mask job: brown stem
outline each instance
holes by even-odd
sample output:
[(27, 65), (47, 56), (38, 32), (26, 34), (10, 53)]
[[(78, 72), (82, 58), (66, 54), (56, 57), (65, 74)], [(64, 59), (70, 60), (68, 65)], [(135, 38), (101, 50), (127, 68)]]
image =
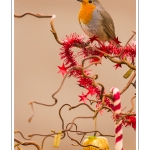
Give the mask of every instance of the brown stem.
[[(133, 33), (126, 43), (124, 47), (128, 46), (127, 45), (134, 36), (135, 36), (136, 32), (134, 31), (132, 31)], [(118, 55), (111, 56), (111, 58), (118, 57), (120, 57), (124, 52), (124, 48), (121, 53)]]
[(58, 100), (54, 99), (55, 100), (54, 104), (48, 105), (50, 104), (39, 103), (41, 102), (33, 101), (29, 102), (29, 103), (31, 106), (32, 110), (32, 114), (30, 118), (29, 117), (28, 122), (31, 122), (32, 118), (33, 118), (35, 113), (34, 114), (34, 110), (33, 103), (40, 105), (46, 106), (49, 107), (53, 106), (58, 102), (56, 101)]
[(59, 134), (55, 132), (51, 133), (53, 134), (44, 135), (40, 134), (33, 134), (29, 135), (29, 137), (38, 136), (45, 136), (42, 141), (41, 148), (43, 150), (44, 143), (46, 139), (46, 138), (50, 137), (54, 137), (55, 134)]
[(96, 103), (100, 101), (98, 100), (89, 100), (91, 99), (88, 100), (92, 106), (93, 103)]
[(76, 119), (89, 119), (94, 118), (98, 115), (97, 114), (93, 116), (84, 117), (82, 116), (76, 117), (72, 120), (70, 128), (65, 130), (66, 131), (70, 131), (72, 129), (73, 125), (73, 123), (74, 123)]
[[(62, 122), (62, 130), (64, 130), (64, 121), (61, 115), (61, 111), (63, 107), (67, 106), (71, 107), (71, 105), (69, 104), (64, 104), (59, 110), (59, 115)], [(62, 138), (61, 138), (62, 140), (65, 136), (65, 132), (63, 132), (64, 134)]]
[(27, 140), (31, 140), (31, 138), (28, 138), (24, 137), (23, 133), (21, 131), (15, 130), (14, 133), (19, 133), (23, 139)]
[(88, 107), (91, 111), (95, 112), (95, 110), (91, 108), (88, 104), (84, 103), (81, 103), (75, 106), (71, 106), (73, 107), (69, 108), (69, 110), (76, 108), (82, 105), (84, 105)]
[(58, 89), (52, 94), (52, 98), (56, 101), (58, 100), (56, 99), (55, 96), (61, 89), (63, 85), (65, 80), (70, 72), (74, 69), (78, 68), (79, 67), (75, 66), (71, 68), (66, 74), (63, 78), (63, 79)]
[[(115, 137), (115, 135), (103, 134), (97, 130), (97, 131), (79, 131), (79, 130), (75, 130), (75, 131), (74, 130), (68, 130), (68, 132), (75, 132), (78, 133), (79, 135), (84, 135), (84, 134), (93, 133), (95, 132), (99, 133), (99, 135), (98, 136), (107, 136), (107, 137)], [(67, 124), (70, 125), (71, 123)], [(67, 128), (67, 127), (66, 127)], [(80, 134), (79, 133), (80, 133)]]
[(95, 50), (105, 55), (105, 57), (106, 57), (112, 62), (119, 64), (125, 64), (130, 68), (134, 70), (136, 70), (136, 66), (135, 66), (131, 64), (129, 64), (131, 63), (125, 60), (122, 60), (114, 58), (110, 55), (104, 52), (103, 51), (96, 48)]
[(122, 94), (128, 89), (136, 75), (136, 71), (134, 71), (134, 72), (127, 84), (120, 93), (121, 94)]
[(79, 70), (83, 70), (89, 67), (91, 65), (88, 66), (83, 68), (83, 67), (78, 66), (74, 66), (67, 72), (62, 81), (58, 89), (52, 94), (52, 98), (56, 101), (58, 100), (56, 99), (55, 96), (61, 89), (63, 85), (66, 78), (70, 72), (74, 69)]
[[(82, 63), (82, 67), (84, 67), (85, 61), (89, 59), (96, 58), (100, 59), (98, 60), (100, 61), (90, 63), (90, 65), (93, 64), (91, 65), (96, 64), (101, 64), (101, 60), (102, 58), (96, 55), (92, 55), (92, 56), (87, 57), (84, 59), (83, 59)], [(88, 67), (88, 66), (87, 65), (87, 67)]]
[(133, 65), (128, 62), (129, 61), (117, 59), (109, 57), (107, 57), (109, 60), (115, 63), (120, 64), (125, 64), (131, 69), (136, 70), (136, 66)]
[(104, 85), (100, 83), (96, 83), (101, 86), (100, 99), (101, 100), (102, 100), (104, 95), (103, 94), (105, 90)]
[(99, 149), (99, 150), (103, 150), (101, 149), (97, 146), (95, 146), (90, 144), (86, 146), (83, 145), (75, 139), (71, 137), (67, 131), (65, 132), (67, 132), (67, 136), (73, 141), (75, 142), (82, 147), (87, 147), (91, 146)]
[[(88, 119), (93, 118), (94, 119), (97, 115), (100, 110), (102, 110), (102, 107), (100, 107), (94, 115), (94, 116), (83, 117), (83, 116), (76, 117), (72, 120), (71, 125), (69, 129), (63, 131), (67, 131), (71, 130), (72, 126), (73, 128), (73, 123), (74, 123), (76, 119)], [(95, 113), (95, 110), (94, 111)]]
[[(43, 138), (41, 146), (42, 150), (43, 150), (44, 143), (47, 138), (51, 136), (52, 135), (48, 135)], [(53, 135), (56, 134), (55, 132)]]
[(14, 141), (24, 146), (33, 145), (39, 150), (43, 150), (41, 148), (36, 142), (32, 141), (28, 142), (24, 142), (16, 138), (14, 138)]
[(20, 15), (16, 14), (14, 14), (14, 17), (19, 18), (21, 18), (25, 16), (25, 15), (29, 15), (39, 18), (51, 18), (53, 16), (51, 15), (46, 15), (35, 13), (30, 12), (26, 12)]
[[(93, 80), (96, 80), (98, 77), (98, 75), (96, 74), (92, 76), (92, 77), (87, 75), (84, 73), (84, 69), (86, 69), (95, 64), (97, 64), (101, 63), (101, 58), (99, 56), (95, 55), (87, 57), (86, 58), (82, 60), (82, 64), (83, 70), (82, 68), (82, 73), (85, 77), (90, 78)], [(88, 66), (84, 67), (85, 61), (89, 59), (93, 59), (91, 58), (98, 58), (99, 60), (100, 61), (90, 63)]]
[(87, 133), (84, 133), (80, 141), (80, 143), (81, 143), (86, 134)]
[(17, 142), (14, 146), (14, 150), (17, 146), (17, 150), (23, 150), (20, 148), (20, 144), (18, 143)]
[(28, 135), (28, 137), (39, 136), (49, 136), (53, 137), (55, 136), (52, 136), (56, 134), (54, 133), (50, 134), (45, 134), (47, 135), (43, 134), (32, 134)]
[(131, 99), (131, 102), (132, 106), (130, 110), (129, 111), (128, 110), (126, 114), (129, 114), (133, 111), (134, 107), (134, 100), (136, 97), (137, 96), (133, 96)]
[(126, 43), (125, 46), (127, 46), (127, 45), (135, 35), (137, 33), (135, 31), (131, 31), (134, 33), (132, 35)]
[(111, 109), (111, 108), (107, 106), (103, 106), (103, 108), (107, 109), (113, 113), (115, 112)]
[(56, 32), (53, 22), (55, 17), (56, 17), (54, 14), (50, 20), (50, 25), (52, 29), (53, 30), (50, 30), (53, 34), (55, 38), (56, 41), (61, 45), (63, 45), (63, 42), (59, 40), (59, 39)]
[(134, 113), (129, 114), (123, 113), (122, 112), (121, 116), (136, 116), (136, 114)]

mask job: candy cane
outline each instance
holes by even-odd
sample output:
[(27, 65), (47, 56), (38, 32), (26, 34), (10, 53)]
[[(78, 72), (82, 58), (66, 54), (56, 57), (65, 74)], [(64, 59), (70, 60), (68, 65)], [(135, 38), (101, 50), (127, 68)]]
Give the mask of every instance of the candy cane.
[[(118, 121), (120, 122), (116, 122), (115, 127), (115, 149), (118, 150), (123, 150), (123, 137), (122, 124), (122, 120)], [(110, 91), (111, 92), (113, 96), (114, 112), (117, 116), (118, 113), (118, 116), (121, 112), (121, 101), (119, 89), (117, 88), (112, 87)]]

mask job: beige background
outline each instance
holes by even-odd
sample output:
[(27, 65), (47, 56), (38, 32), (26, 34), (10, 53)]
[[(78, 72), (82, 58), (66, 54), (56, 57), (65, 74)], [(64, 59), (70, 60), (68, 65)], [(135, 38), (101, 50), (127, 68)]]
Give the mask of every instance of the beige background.
[[(25, 136), (34, 133), (49, 134), (52, 128), (57, 131), (61, 130), (61, 122), (58, 115), (58, 109), (65, 103), (69, 103), (72, 105), (77, 105), (79, 100), (78, 95), (81, 95), (83, 89), (78, 87), (74, 78), (67, 79), (62, 89), (57, 96), (58, 102), (56, 106), (50, 108), (37, 105), (34, 105), (35, 111), (35, 115), (31, 123), (28, 123), (28, 119), (31, 114), (31, 108), (28, 104), (29, 101), (34, 100), (45, 103), (53, 103), (51, 96), (58, 88), (62, 80), (62, 75), (57, 74), (58, 70), (57, 66), (61, 66), (62, 62), (59, 57), (59, 50), (61, 46), (57, 44), (53, 36), (50, 31), (49, 19), (39, 19), (32, 16), (26, 16), (23, 18), (14, 18), (14, 56), (15, 54), (14, 62), (14, 74), (15, 72), (14, 81), (15, 85), (14, 86), (15, 103), (14, 122), (15, 129), (22, 131)], [(14, 10), (16, 14), (21, 14), (27, 11), (44, 14), (54, 14), (57, 16), (55, 20), (55, 25), (60, 39), (64, 39), (66, 35), (69, 35), (74, 32), (80, 34), (84, 34), (78, 23), (78, 14), (80, 3), (75, 0), (14, 0)], [(136, 4), (136, 0), (126, 0), (122, 1), (118, 0), (101, 0), (101, 2), (106, 9), (111, 15), (114, 21), (116, 33), (120, 40), (124, 44), (132, 34), (131, 30), (136, 30), (135, 18)], [(105, 84), (107, 94), (112, 86), (117, 86), (120, 90), (127, 84), (127, 80), (122, 77), (127, 70), (126, 65), (121, 69), (114, 70), (113, 64), (106, 60), (103, 60), (103, 64), (98, 67), (92, 67), (94, 73), (98, 73), (99, 77), (98, 81)], [(104, 112), (103, 115), (98, 117), (98, 130), (104, 134), (114, 134), (114, 123), (111, 117), (111, 113)], [(82, 106), (76, 110), (68, 111), (67, 106), (63, 111), (63, 116), (65, 119), (65, 123), (70, 123), (75, 116), (88, 116), (93, 115), (86, 107)], [(134, 130), (130, 127), (123, 129), (124, 143), (124, 150), (135, 150), (136, 135)], [(135, 94), (135, 89), (131, 86), (127, 92), (122, 95), (122, 106), (123, 108), (127, 106), (126, 110), (130, 108), (130, 98)], [(80, 130), (89, 131), (94, 129), (94, 124), (92, 120), (77, 120), (78, 128)], [(72, 141), (66, 137), (65, 139), (61, 141), (60, 150), (67, 149), (78, 150), (82, 147), (75, 147), (71, 146)], [(48, 150), (53, 149), (52, 145), (53, 139), (48, 137), (44, 146), (44, 150)], [(114, 150), (114, 138), (108, 137), (110, 145), (110, 149)], [(34, 137), (33, 140), (41, 144), (42, 138), (40, 137)], [(24, 150), (36, 150), (32, 145), (27, 147), (23, 147)], [(75, 134), (71, 134), (74, 138), (81, 139)], [(15, 136), (21, 139), (20, 134)]]

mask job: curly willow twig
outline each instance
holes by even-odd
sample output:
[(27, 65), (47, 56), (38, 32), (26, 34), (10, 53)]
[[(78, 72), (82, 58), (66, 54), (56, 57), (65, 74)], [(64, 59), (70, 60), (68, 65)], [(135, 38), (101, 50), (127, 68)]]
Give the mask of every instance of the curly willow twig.
[(45, 15), (37, 13), (27, 12), (24, 13), (20, 15), (16, 14), (14, 14), (14, 17), (19, 18), (21, 18), (27, 15), (29, 15), (39, 18), (51, 18), (53, 16), (51, 15)]
[(21, 145), (26, 146), (30, 145), (34, 145), (38, 150), (42, 150), (40, 146), (35, 142), (32, 141), (28, 142), (23, 142), (20, 140), (16, 138), (14, 138), (14, 141), (20, 144)]
[[(83, 76), (91, 79), (92, 81), (92, 85), (97, 87), (100, 86), (101, 88), (100, 96), (100, 100), (89, 100), (91, 103), (96, 102), (96, 103), (101, 102), (101, 106), (96, 110), (95, 110), (89, 105), (85, 103), (81, 103), (75, 106), (71, 106), (70, 104), (63, 104), (59, 110), (59, 116), (61, 120), (62, 124), (62, 129), (61, 133), (63, 133), (62, 137), (60, 138), (62, 139), (67, 135), (71, 140), (77, 143), (77, 145), (75, 144), (71, 144), (74, 146), (78, 146), (85, 147), (91, 146), (97, 148), (100, 150), (103, 150), (98, 147), (99, 146), (89, 145), (85, 146), (81, 144), (82, 141), (86, 134), (91, 133), (97, 133), (101, 136), (105, 136), (114, 137), (114, 135), (105, 135), (100, 132), (95, 128), (95, 131), (89, 131), (83, 132), (85, 131), (80, 131), (76, 128), (78, 127), (76, 123), (74, 122), (78, 119), (95, 119), (100, 111), (103, 109), (107, 110), (113, 113), (114, 115), (114, 111), (109, 107), (105, 104), (105, 98), (108, 97), (113, 103), (112, 99), (112, 95), (111, 93), (107, 94), (104, 94), (105, 90), (105, 88), (103, 84), (95, 81), (99, 78), (97, 74), (92, 75), (92, 76), (85, 74), (84, 70), (90, 67), (95, 64), (101, 63), (102, 58), (96, 55), (92, 55), (87, 57), (82, 60), (82, 65), (80, 66), (74, 66), (70, 69), (69, 70), (64, 77), (58, 89), (52, 94), (52, 98), (54, 99), (54, 103), (50, 105), (41, 103), (40, 102), (32, 101), (29, 104), (31, 105), (32, 113), (31, 117), (29, 118), (29, 122), (31, 121), (34, 115), (34, 110), (33, 103), (40, 105), (47, 106), (55, 106), (58, 100), (55, 96), (61, 89), (67, 77), (72, 70), (79, 70), (81, 71)], [(122, 55), (124, 51), (124, 49), (119, 55), (113, 56), (112, 56), (100, 50), (95, 47), (90, 47), (88, 42), (82, 45), (72, 45), (75, 47), (81, 48), (85, 48), (86, 46), (86, 49), (91, 48), (105, 55), (105, 57), (109, 59), (111, 62), (120, 64), (124, 64), (128, 66), (130, 68), (134, 70), (134, 72), (127, 84), (123, 89), (120, 94), (122, 94), (128, 89), (136, 75), (136, 66), (135, 66), (124, 59), (115, 59), (118, 57)], [(92, 112), (95, 112), (93, 116), (79, 116), (75, 117), (72, 121), (66, 125), (66, 129), (64, 126), (65, 126), (64, 120), (61, 113), (63, 108), (66, 106), (69, 106), (69, 110), (71, 110), (84, 105), (84, 106), (88, 107)], [(53, 131), (52, 130), (53, 133), (45, 135), (39, 134), (31, 134), (27, 137), (31, 137), (26, 139), (20, 131), (15, 131), (15, 133), (20, 133), (22, 137), (26, 140), (30, 140), (34, 136), (40, 136), (44, 137), (41, 144), (41, 147), (36, 143), (32, 141), (28, 142), (23, 142), (16, 138), (14, 140), (17, 144), (18, 142), (18, 148), (20, 144), (21, 145), (27, 146), (28, 145), (33, 145), (39, 150), (43, 150), (45, 140), (49, 137), (55, 138), (54, 137), (54, 135), (58, 134), (57, 132)], [(53, 23), (56, 16), (54, 15), (42, 15), (29, 12), (27, 12), (21, 15), (16, 15), (15, 13), (14, 17), (20, 18), (25, 16), (26, 15), (31, 15), (35, 17), (42, 18), (51, 18), (50, 21), (51, 30), (50, 30), (53, 34), (55, 39), (61, 46), (65, 43), (59, 39)], [(121, 113), (121, 117), (124, 118), (127, 116), (135, 116), (136, 114), (132, 112), (134, 108), (134, 101), (133, 101), (136, 96), (133, 96), (131, 100), (132, 108), (125, 113)], [(82, 136), (80, 142), (69, 135), (70, 132), (73, 132), (77, 134)], [(92, 58), (97, 58), (98, 60), (97, 62), (93, 62), (86, 66), (85, 67), (85, 62)], [(128, 44), (135, 34), (135, 31), (133, 31), (133, 34), (127, 42), (125, 46)], [(75, 126), (75, 130), (72, 130), (73, 126)]]

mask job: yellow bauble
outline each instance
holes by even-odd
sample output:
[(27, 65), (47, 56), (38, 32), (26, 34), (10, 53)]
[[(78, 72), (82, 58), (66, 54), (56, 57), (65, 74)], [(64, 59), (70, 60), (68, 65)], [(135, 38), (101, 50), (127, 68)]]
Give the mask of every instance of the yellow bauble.
[(105, 150), (109, 150), (109, 146), (108, 141), (105, 137), (99, 136), (100, 137), (89, 136), (88, 138), (83, 141), (83, 145), (85, 146), (90, 145), (98, 146), (100, 148), (92, 147), (94, 146), (83, 147), (83, 150), (100, 150), (98, 149)]

